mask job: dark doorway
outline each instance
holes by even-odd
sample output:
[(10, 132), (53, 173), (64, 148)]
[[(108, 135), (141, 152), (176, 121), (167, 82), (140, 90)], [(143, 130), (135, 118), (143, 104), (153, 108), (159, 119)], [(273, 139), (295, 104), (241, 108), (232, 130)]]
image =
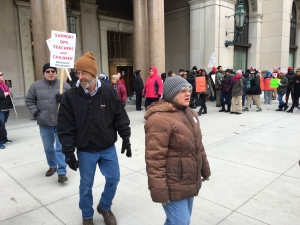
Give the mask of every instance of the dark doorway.
[(127, 96), (131, 96), (131, 95), (133, 92), (132, 88), (133, 78), (133, 66), (117, 66), (117, 72), (120, 72), (121, 74), (124, 78), (126, 86), (127, 94)]

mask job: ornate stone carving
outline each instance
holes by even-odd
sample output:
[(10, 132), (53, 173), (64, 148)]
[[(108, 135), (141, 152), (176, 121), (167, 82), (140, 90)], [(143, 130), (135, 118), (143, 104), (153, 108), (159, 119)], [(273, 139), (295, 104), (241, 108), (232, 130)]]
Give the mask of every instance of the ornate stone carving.
[(253, 12), (251, 13), (256, 12), (257, 12), (257, 0), (249, 0), (249, 4), (250, 12)]
[(28, 8), (29, 10), (30, 6), (30, 3), (28, 2), (23, 1), (15, 0), (15, 3), (18, 7), (23, 8)]

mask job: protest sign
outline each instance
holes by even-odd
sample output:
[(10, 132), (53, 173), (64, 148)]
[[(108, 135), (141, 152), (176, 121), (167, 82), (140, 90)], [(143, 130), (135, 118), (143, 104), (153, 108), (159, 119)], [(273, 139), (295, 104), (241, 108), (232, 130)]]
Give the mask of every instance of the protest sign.
[(264, 89), (262, 90), (269, 91), (273, 90), (275, 89), (270, 87), (270, 83), (272, 79), (273, 78), (267, 78), (265, 79), (264, 80)]
[(76, 43), (76, 34), (72, 33), (68, 33), (51, 30), (51, 40), (47, 39), (47, 45), (49, 42), (50, 48), (50, 65), (54, 67), (61, 68), (74, 68), (75, 51)]
[(199, 93), (206, 92), (206, 82), (205, 77), (197, 77), (195, 78), (196, 88), (196, 92)]
[(217, 54), (216, 53), (212, 53), (211, 57), (209, 61), (208, 68), (212, 68), (214, 65), (215, 61), (217, 57)]
[(272, 80), (271, 78), (270, 84), (270, 88), (276, 88), (276, 90), (279, 86), (280, 79), (274, 78)]

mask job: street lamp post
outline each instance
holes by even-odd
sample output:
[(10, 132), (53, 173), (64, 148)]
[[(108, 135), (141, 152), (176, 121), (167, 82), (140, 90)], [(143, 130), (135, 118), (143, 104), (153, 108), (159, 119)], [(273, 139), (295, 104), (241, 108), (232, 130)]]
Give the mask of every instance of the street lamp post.
[[(235, 44), (240, 36), (241, 36), (243, 28), (244, 28), (245, 24), (246, 14), (246, 10), (245, 12), (242, 0), (239, 0), (239, 3), (234, 15), (233, 15), (235, 19), (235, 24), (236, 32), (235, 32), (233, 40), (231, 41), (226, 40), (225, 43), (225, 47), (231, 46), (235, 45)], [(230, 16), (226, 16), (226, 18), (232, 17)]]

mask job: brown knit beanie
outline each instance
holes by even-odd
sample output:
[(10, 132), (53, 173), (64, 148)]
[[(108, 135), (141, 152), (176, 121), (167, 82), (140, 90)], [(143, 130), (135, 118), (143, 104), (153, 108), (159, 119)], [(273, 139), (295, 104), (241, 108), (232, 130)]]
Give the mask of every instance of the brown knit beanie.
[(80, 70), (87, 72), (96, 77), (97, 73), (97, 65), (94, 57), (92, 52), (87, 52), (79, 58), (75, 63), (75, 71)]
[(112, 75), (112, 78), (117, 81), (119, 80), (119, 75)]

